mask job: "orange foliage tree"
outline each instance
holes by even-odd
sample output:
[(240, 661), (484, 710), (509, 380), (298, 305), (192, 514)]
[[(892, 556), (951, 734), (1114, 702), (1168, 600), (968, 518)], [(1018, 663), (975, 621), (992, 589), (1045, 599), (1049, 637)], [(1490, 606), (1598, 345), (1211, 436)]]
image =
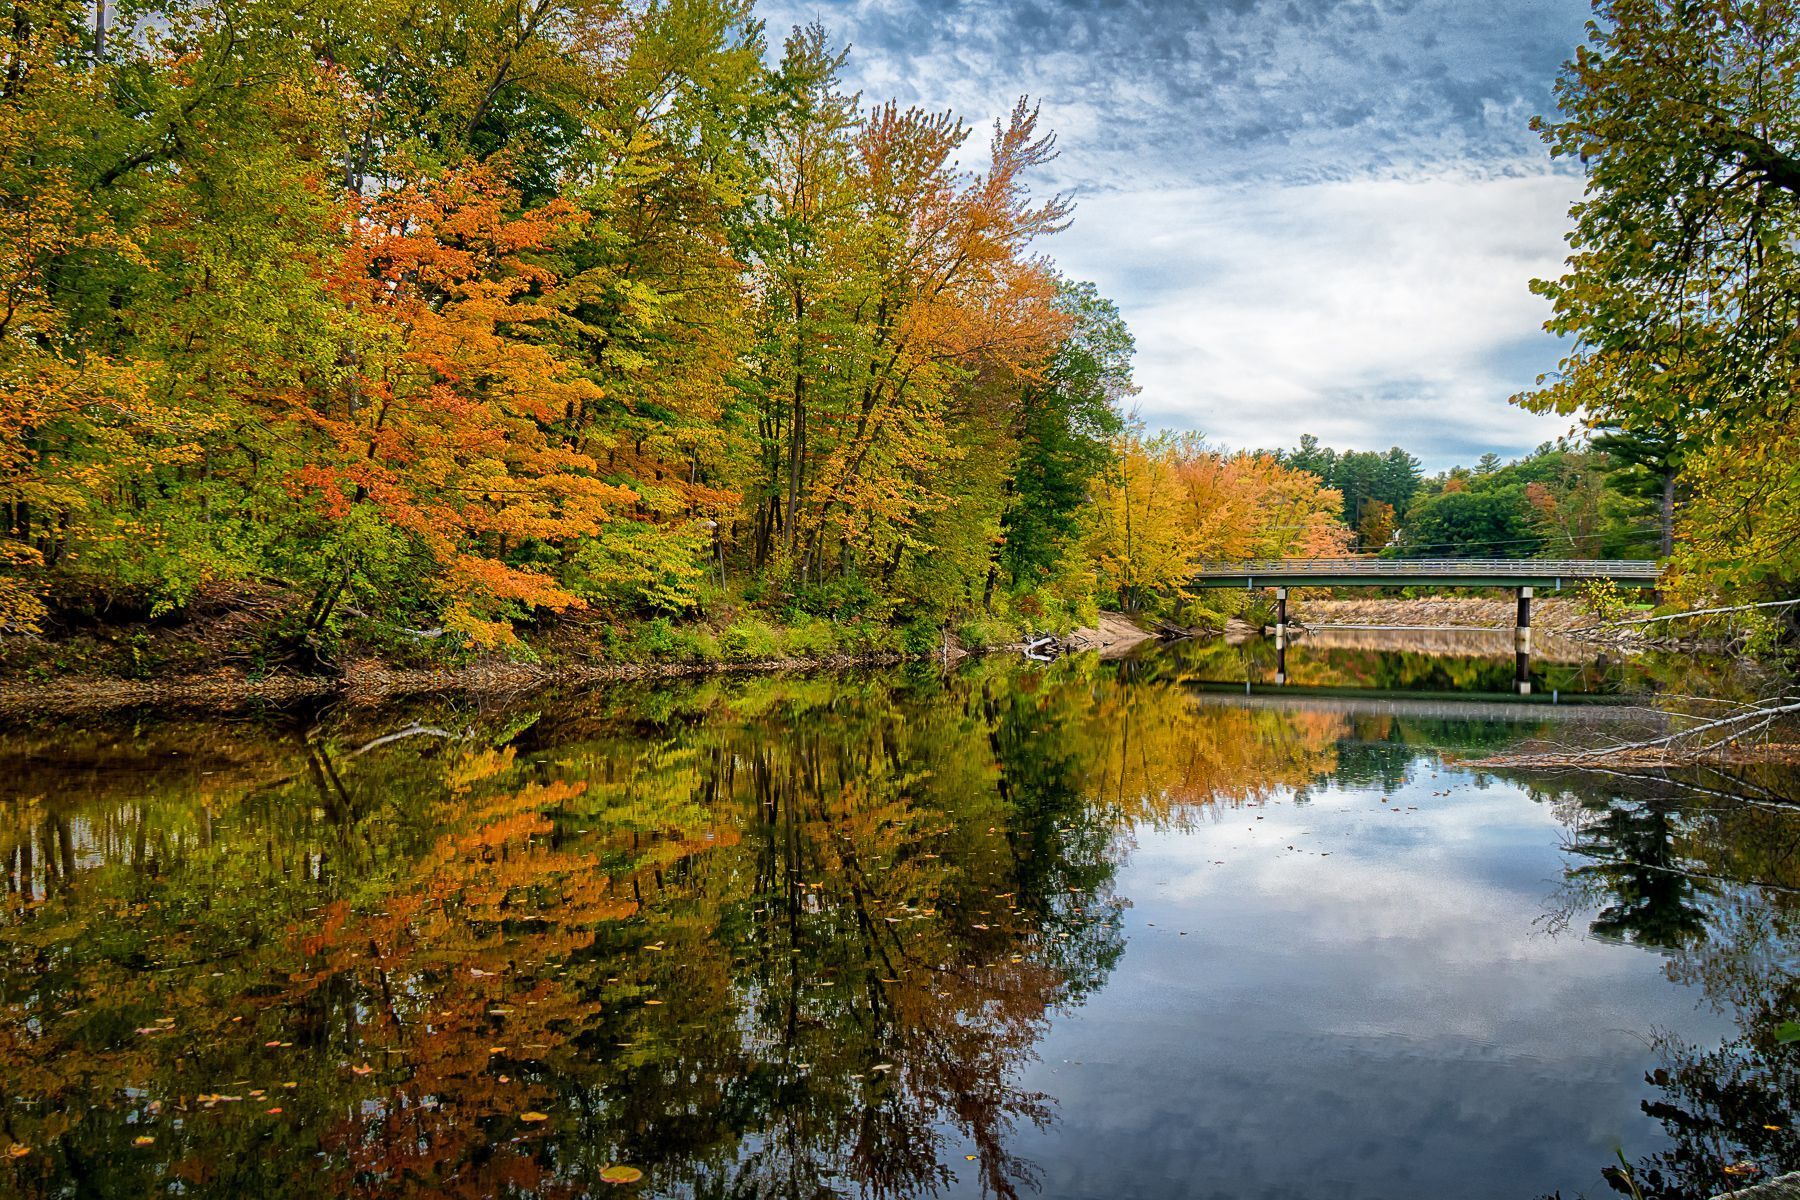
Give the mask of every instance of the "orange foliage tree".
[(376, 552), (388, 532), (400, 534), (439, 567), (448, 604), (443, 623), (489, 645), (511, 638), (509, 618), (535, 607), (564, 610), (582, 602), (557, 581), (554, 565), (575, 540), (598, 533), (612, 509), (636, 499), (631, 489), (601, 479), (597, 462), (557, 429), (565, 414), (599, 398), (602, 390), (572, 362), (528, 335), (556, 315), (557, 276), (536, 257), (579, 228), (580, 212), (560, 201), (509, 214), (517, 198), (490, 171), (470, 167), (423, 186), (404, 189), (357, 214), (354, 240), (338, 281), (354, 336), (354, 366), (328, 397), (302, 397), (290, 418), (324, 435), (332, 458), (299, 470), (294, 485), (317, 502), (322, 518), (346, 531), (336, 541), (338, 572), (317, 594), (310, 620), (322, 625), (366, 553)]

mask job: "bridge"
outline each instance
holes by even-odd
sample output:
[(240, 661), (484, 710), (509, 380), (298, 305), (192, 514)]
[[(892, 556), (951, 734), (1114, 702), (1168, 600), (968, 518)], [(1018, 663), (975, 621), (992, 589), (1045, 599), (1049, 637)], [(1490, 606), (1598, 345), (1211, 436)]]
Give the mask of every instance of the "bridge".
[(1288, 638), (1287, 604), (1289, 587), (1409, 587), (1512, 588), (1518, 597), (1515, 633), (1516, 687), (1520, 695), (1530, 695), (1531, 603), (1535, 588), (1558, 590), (1581, 583), (1604, 582), (1635, 588), (1654, 588), (1661, 574), (1658, 563), (1643, 560), (1437, 559), (1324, 558), (1211, 563), (1201, 564), (1188, 583), (1195, 588), (1275, 588), (1277, 603), (1275, 632), (1278, 660), (1277, 683), (1285, 683), (1285, 651)]
[(1661, 571), (1658, 562), (1643, 560), (1449, 559), (1329, 558), (1202, 563), (1188, 583), (1195, 588), (1326, 587), (1388, 587), (1539, 588), (1557, 590), (1586, 582), (1609, 581), (1622, 587), (1655, 588)]

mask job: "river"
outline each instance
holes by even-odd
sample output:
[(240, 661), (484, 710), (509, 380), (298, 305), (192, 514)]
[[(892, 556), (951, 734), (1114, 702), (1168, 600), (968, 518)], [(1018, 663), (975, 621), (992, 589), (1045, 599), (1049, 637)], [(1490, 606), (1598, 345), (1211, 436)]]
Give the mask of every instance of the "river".
[(1276, 683), (1267, 642), (1157, 647), (1118, 662), (989, 660), (868, 674), (723, 677), (517, 697), (23, 721), (0, 735), (0, 1195), (27, 1197), (576, 1197), (601, 1193), (690, 1197), (1519, 1198), (1615, 1195), (1603, 1172), (1627, 1171), (1644, 1197), (1697, 1197), (1799, 1165), (1800, 1057), (1781, 1024), (1800, 1015), (1800, 823), (1780, 774), (1662, 778), (1491, 773), (1468, 762), (1527, 741), (1590, 744), (1659, 725), (1647, 696), (1738, 687), (1722, 664), (1544, 659), (1529, 698), (1512, 697), (1509, 648), (1294, 646)]

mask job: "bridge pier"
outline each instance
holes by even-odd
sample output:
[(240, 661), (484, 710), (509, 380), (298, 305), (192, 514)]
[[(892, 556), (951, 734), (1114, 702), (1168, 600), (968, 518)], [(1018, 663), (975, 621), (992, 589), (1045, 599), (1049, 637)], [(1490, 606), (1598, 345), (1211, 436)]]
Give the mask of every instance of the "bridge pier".
[(1284, 685), (1286, 681), (1287, 615), (1288, 588), (1284, 587), (1276, 587), (1277, 610), (1276, 614), (1275, 641), (1277, 659), (1275, 681), (1279, 685)]
[(1531, 634), (1531, 602), (1533, 594), (1533, 587), (1525, 586), (1517, 589), (1517, 612), (1515, 632), (1515, 681), (1518, 694), (1529, 695), (1531, 690), (1530, 676)]

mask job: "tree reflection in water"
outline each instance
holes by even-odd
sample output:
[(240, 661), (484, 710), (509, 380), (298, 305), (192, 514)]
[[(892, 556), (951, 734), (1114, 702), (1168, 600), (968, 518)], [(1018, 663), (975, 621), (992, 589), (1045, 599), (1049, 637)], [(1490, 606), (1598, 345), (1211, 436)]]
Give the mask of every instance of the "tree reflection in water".
[[(16, 734), (0, 753), (25, 792), (0, 811), (6, 906), (0, 913), (0, 1135), (27, 1150), (3, 1166), (20, 1195), (589, 1195), (609, 1164), (634, 1165), (654, 1188), (701, 1196), (926, 1195), (971, 1168), (989, 1193), (1014, 1196), (1033, 1172), (1007, 1149), (1009, 1130), (1052, 1120), (1051, 1103), (1015, 1083), (1050, 1018), (1103, 983), (1123, 948), (1114, 876), (1128, 822), (1189, 820), (1195, 805), (1253, 800), (1328, 771), (1342, 722), (1202, 709), (1172, 684), (1129, 686), (1090, 664), (1035, 677), (976, 670), (951, 681), (785, 679), (627, 690), (525, 713), (331, 713), (309, 720)], [(375, 738), (407, 721), (467, 737)]]
[(1693, 1044), (1666, 1033), (1647, 1030), (1663, 1063), (1645, 1078), (1652, 1091), (1642, 1107), (1668, 1131), (1668, 1148), (1603, 1170), (1614, 1190), (1652, 1200), (1698, 1200), (1800, 1167), (1800, 1043), (1781, 1041), (1776, 1030), (1800, 1016), (1800, 804), (1784, 794), (1792, 784), (1781, 772), (1764, 770), (1732, 778), (1579, 778), (1543, 795), (1566, 808), (1575, 859), (1550, 915), (1555, 923), (1596, 908), (1588, 927), (1593, 935), (1662, 948), (1670, 981), (1697, 987), (1705, 1002), (1730, 1019), (1736, 1033), (1714, 1047)]
[[(758, 679), (619, 689), (494, 712), (441, 703), (398, 712), (350, 709), (266, 719), (16, 731), (0, 738), (0, 879), (0, 1153), (0, 1192), (25, 1196), (589, 1196), (619, 1163), (643, 1170), (645, 1191), (701, 1197), (927, 1196), (956, 1182), (1015, 1197), (1034, 1182), (1016, 1133), (1055, 1120), (1054, 1101), (1020, 1084), (1051, 1021), (1105, 984), (1124, 948), (1116, 875), (1139, 829), (1189, 826), (1285, 794), (1302, 803), (1328, 783), (1388, 790), (1450, 743), (1476, 747), (1543, 731), (1343, 709), (1263, 708), (1198, 699), (1175, 658), (1115, 667), (1074, 660), (1040, 672), (987, 663), (952, 675)], [(1748, 781), (1754, 805), (1597, 778), (1535, 793), (1571, 823), (1571, 867), (1556, 909), (1598, 935), (1660, 949), (1672, 980), (1697, 985), (1741, 1030), (1716, 1049), (1664, 1042), (1650, 1107), (1673, 1141), (1632, 1169), (1646, 1196), (1709, 1196), (1745, 1160), (1765, 1172), (1800, 1166), (1792, 1128), (1795, 1053), (1774, 1031), (1799, 1013), (1794, 928), (1800, 825), (1777, 802), (1782, 780)]]

